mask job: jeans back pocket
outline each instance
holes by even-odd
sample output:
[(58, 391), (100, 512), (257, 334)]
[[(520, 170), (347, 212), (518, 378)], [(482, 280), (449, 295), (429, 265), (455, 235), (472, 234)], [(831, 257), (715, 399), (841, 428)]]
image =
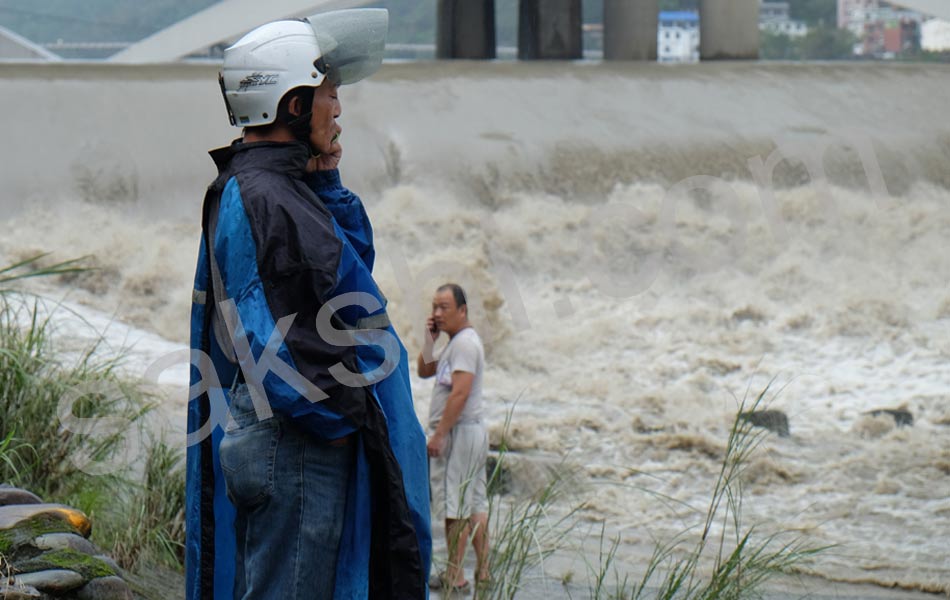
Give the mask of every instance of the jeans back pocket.
[[(219, 457), (225, 481), (227, 494), (232, 503), (242, 508), (252, 508), (261, 504), (274, 493), (274, 472), (278, 442), (281, 434), (279, 418), (273, 417), (262, 421), (248, 418), (235, 418), (237, 426), (228, 428), (219, 447)], [(232, 409), (247, 403), (247, 399), (242, 395), (247, 393), (246, 389), (238, 390), (232, 402)]]

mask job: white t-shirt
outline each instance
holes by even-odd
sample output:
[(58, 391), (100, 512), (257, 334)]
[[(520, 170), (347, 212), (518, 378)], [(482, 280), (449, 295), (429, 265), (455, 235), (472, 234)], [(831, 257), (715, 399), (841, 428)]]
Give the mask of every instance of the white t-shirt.
[(484, 349), (480, 338), (474, 328), (468, 327), (458, 332), (449, 342), (439, 355), (429, 414), (429, 425), (433, 428), (437, 426), (442, 416), (452, 388), (452, 374), (457, 371), (473, 373), (474, 377), (471, 389), (458, 423), (472, 423), (482, 420), (482, 377), (484, 369)]

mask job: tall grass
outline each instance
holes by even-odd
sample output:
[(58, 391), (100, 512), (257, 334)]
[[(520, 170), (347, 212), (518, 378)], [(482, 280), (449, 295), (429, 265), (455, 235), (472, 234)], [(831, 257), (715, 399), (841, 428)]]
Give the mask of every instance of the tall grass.
[[(632, 583), (630, 577), (616, 572), (615, 560), (620, 538), (615, 538), (609, 549), (604, 551), (603, 534), (601, 540), (601, 561), (596, 569), (591, 569), (594, 581), (604, 581), (608, 571), (613, 571), (615, 585), (610, 588), (600, 585), (592, 588), (592, 599), (638, 600), (653, 597), (659, 600), (733, 600), (761, 597), (762, 585), (779, 574), (791, 572), (796, 565), (827, 548), (808, 545), (798, 534), (788, 540), (780, 534), (757, 536), (756, 526), (745, 523), (742, 509), (744, 494), (742, 475), (765, 435), (763, 430), (754, 428), (741, 416), (743, 412), (757, 409), (764, 401), (770, 389), (769, 383), (748, 406), (745, 400), (741, 401), (731, 426), (724, 456), (700, 525), (700, 533), (697, 540), (691, 530), (683, 532), (669, 541), (657, 543), (641, 577)], [(722, 526), (718, 536), (712, 533), (719, 522)]]
[(0, 410), (0, 439), (7, 439), (20, 463), (19, 468), (7, 461), (0, 465), (0, 479), (26, 487), (41, 495), (60, 497), (69, 494), (86, 483), (95, 463), (122, 461), (123, 439), (130, 433), (115, 426), (124, 423), (136, 428), (150, 408), (147, 397), (135, 386), (119, 378), (116, 371), (120, 359), (97, 357), (95, 344), (67, 363), (55, 354), (50, 321), (41, 317), (40, 300), (4, 295), (0, 299)]
[[(793, 571), (796, 565), (826, 549), (809, 545), (797, 534), (789, 539), (779, 534), (759, 535), (756, 527), (745, 522), (742, 509), (744, 493), (742, 475), (765, 433), (752, 427), (740, 414), (761, 406), (772, 384), (764, 388), (751, 403), (741, 400), (730, 428), (725, 452), (706, 506), (696, 527), (683, 531), (671, 540), (657, 542), (639, 577), (625, 572), (616, 560), (621, 543), (619, 536), (608, 540), (605, 527), (601, 528), (597, 553), (593, 560), (585, 555), (588, 574), (588, 597), (594, 600), (735, 600), (761, 597), (762, 586), (777, 575)], [(573, 517), (579, 508), (569, 509), (560, 517), (553, 517), (555, 503), (562, 499), (564, 479), (555, 473), (548, 484), (536, 495), (514, 503), (506, 510), (492, 510), (494, 540), (491, 555), (492, 587), (477, 591), (478, 599), (511, 600), (521, 591), (526, 573), (539, 566), (553, 552), (568, 548), (568, 533), (576, 523)], [(503, 449), (491, 479), (501, 478), (505, 454)], [(509, 412), (505, 426), (507, 432), (511, 417)], [(720, 523), (720, 533), (714, 533)]]
[(50, 254), (42, 253), (27, 258), (15, 263), (0, 268), (0, 294), (5, 293), (16, 292), (9, 284), (30, 278), (69, 274), (90, 270), (83, 264), (84, 258), (74, 259), (46, 265), (44, 261)]
[(134, 569), (144, 563), (155, 563), (174, 568), (182, 567), (184, 560), (184, 525), (185, 480), (181, 452), (167, 445), (160, 439), (155, 439), (147, 444), (143, 470), (140, 480), (127, 480), (121, 487), (117, 496), (105, 506), (102, 514), (114, 517), (104, 520), (103, 536), (111, 540), (112, 553), (118, 562), (127, 568)]
[(578, 508), (568, 510), (566, 514), (559, 514), (552, 509), (563, 497), (564, 478), (553, 474), (550, 481), (537, 493), (531, 497), (514, 502), (503, 509), (495, 503), (490, 511), (490, 523), (494, 523), (491, 539), (490, 562), (491, 585), (477, 591), (478, 598), (484, 600), (510, 600), (519, 593), (527, 582), (527, 576), (534, 569), (542, 565), (546, 558), (565, 547)]
[(31, 490), (48, 501), (72, 505), (88, 513), (94, 524), (93, 540), (126, 568), (135, 567), (141, 559), (180, 566), (183, 546), (184, 479), (181, 452), (143, 434), (144, 419), (154, 405), (142, 386), (121, 376), (122, 352), (106, 352), (100, 340), (77, 352), (66, 353), (56, 350), (56, 332), (50, 317), (63, 307), (48, 308), (44, 300), (11, 287), (29, 277), (59, 275), (84, 270), (76, 260), (41, 267), (42, 255), (0, 269), (0, 481)]
[(21, 458), (21, 453), (32, 450), (28, 445), (17, 442), (14, 436), (15, 431), (10, 431), (0, 443), (0, 464), (4, 470), (18, 476), (26, 461)]
[[(478, 600), (509, 600), (516, 597), (526, 584), (532, 571), (543, 566), (545, 559), (566, 547), (576, 514), (581, 509), (579, 504), (565, 511), (557, 506), (567, 500), (568, 482), (572, 479), (569, 469), (563, 465), (550, 470), (548, 481), (540, 490), (526, 497), (502, 501), (498, 495), (489, 495), (489, 508), (490, 550), (489, 555), (490, 585), (476, 587), (475, 596)], [(506, 472), (508, 451), (506, 441), (514, 409), (507, 411), (498, 457), (487, 484), (489, 490), (500, 489)]]

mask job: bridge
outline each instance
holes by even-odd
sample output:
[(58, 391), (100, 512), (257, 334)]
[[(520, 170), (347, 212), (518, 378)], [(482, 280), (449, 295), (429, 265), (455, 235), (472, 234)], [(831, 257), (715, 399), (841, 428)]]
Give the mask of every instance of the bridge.
[(123, 63), (141, 63), (174, 62), (215, 44), (235, 39), (262, 23), (279, 19), (307, 16), (322, 11), (368, 5), (372, 0), (270, 0), (266, 2), (258, 0), (223, 0), (191, 16), (132, 45), (111, 57), (109, 61)]
[[(259, 24), (275, 19), (305, 16), (319, 11), (364, 6), (372, 0), (273, 0), (265, 3), (258, 0), (223, 0), (115, 54), (110, 61), (124, 63), (174, 62), (217, 43), (235, 39)], [(581, 0), (520, 0), (518, 57), (524, 59), (578, 59), (583, 58)], [(496, 57), (494, 0), (437, 0), (437, 58), (488, 59)], [(758, 0), (700, 0), (701, 57), (705, 59), (726, 58), (756, 58), (758, 54)], [(605, 40), (605, 57), (609, 59), (656, 60), (658, 0), (587, 0), (604, 2)]]
[[(581, 0), (519, 0), (519, 59), (576, 59), (582, 57), (581, 36)], [(759, 42), (759, 0), (699, 0), (700, 24), (700, 56), (701, 60), (758, 58)], [(494, 0), (438, 0), (438, 23), (437, 56), (441, 58), (485, 59), (495, 57), (494, 15)], [(585, 0), (604, 2), (604, 57), (608, 60), (656, 60), (657, 44), (658, 0)], [(889, 0), (894, 4), (950, 20), (950, 0)]]
[[(115, 54), (110, 61), (124, 63), (174, 62), (217, 43), (233, 40), (261, 23), (277, 19), (304, 16), (321, 11), (370, 5), (371, 0), (254, 0), (223, 0)], [(569, 60), (583, 58), (581, 0), (519, 0), (518, 58), (523, 59), (552, 59)], [(700, 0), (700, 59), (757, 59), (759, 46), (758, 0)], [(437, 0), (437, 25), (436, 56), (445, 59), (492, 59), (496, 57), (495, 18), (495, 0)], [(659, 0), (586, 0), (604, 2), (604, 57), (608, 60), (656, 60)], [(892, 0), (896, 4), (950, 20), (950, 3), (946, 0)]]
[[(582, 57), (581, 24), (582, 0), (519, 0), (518, 55), (522, 59), (577, 59)], [(700, 0), (700, 56), (702, 60), (725, 59), (754, 59), (758, 57), (759, 37), (759, 0)], [(438, 18), (437, 57), (444, 58), (484, 59), (495, 57), (494, 0), (438, 0)], [(586, 0), (603, 2), (604, 36), (604, 57), (609, 60), (656, 60), (659, 0)]]

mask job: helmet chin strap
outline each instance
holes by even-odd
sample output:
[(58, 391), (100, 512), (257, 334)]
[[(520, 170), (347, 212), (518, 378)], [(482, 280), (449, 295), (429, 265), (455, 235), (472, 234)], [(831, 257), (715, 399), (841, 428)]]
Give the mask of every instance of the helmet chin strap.
[(308, 112), (291, 119), (286, 122), (292, 133), (295, 139), (307, 144), (310, 149), (312, 154), (317, 154), (320, 152), (314, 148), (310, 140), (311, 129), (311, 120), (312, 112)]
[[(312, 109), (298, 116), (288, 114), (285, 123), (290, 129), (293, 135), (297, 140), (307, 144), (312, 154), (317, 155), (321, 153), (311, 144), (310, 137), (312, 129), (311, 125)], [(298, 96), (302, 106), (311, 107), (313, 100), (313, 90), (312, 88)]]

